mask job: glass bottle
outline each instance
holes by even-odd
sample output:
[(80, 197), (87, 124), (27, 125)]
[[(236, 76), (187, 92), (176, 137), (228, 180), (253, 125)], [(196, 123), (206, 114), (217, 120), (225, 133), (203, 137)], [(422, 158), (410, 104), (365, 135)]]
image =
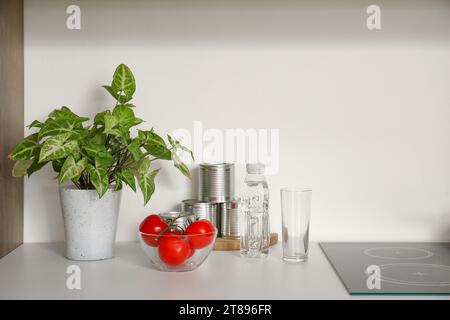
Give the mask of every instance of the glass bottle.
[(268, 255), (270, 241), (269, 220), (269, 216), (268, 212), (269, 206), (269, 188), (264, 173), (265, 165), (259, 164), (246, 164), (247, 174), (244, 182), (245, 184), (242, 193), (241, 204), (240, 239), (240, 252), (242, 256), (249, 257), (264, 257)]

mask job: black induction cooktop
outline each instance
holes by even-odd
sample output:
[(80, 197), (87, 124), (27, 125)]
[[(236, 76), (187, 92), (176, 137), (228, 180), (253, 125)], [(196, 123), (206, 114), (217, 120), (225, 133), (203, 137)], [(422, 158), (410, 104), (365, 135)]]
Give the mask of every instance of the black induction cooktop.
[(344, 242), (328, 242), (319, 244), (346, 288), (350, 294), (450, 294), (450, 242), (419, 243), (405, 242), (400, 243)]

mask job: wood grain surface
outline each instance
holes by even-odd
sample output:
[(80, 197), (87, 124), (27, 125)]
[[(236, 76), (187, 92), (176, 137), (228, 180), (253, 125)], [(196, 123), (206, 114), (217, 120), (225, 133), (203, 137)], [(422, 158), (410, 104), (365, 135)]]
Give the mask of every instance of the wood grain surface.
[[(214, 250), (220, 251), (235, 250), (239, 250), (240, 248), (240, 241), (239, 239), (235, 239), (217, 238), (214, 248)], [(270, 238), (270, 247), (278, 242), (278, 234), (276, 233), (271, 233)]]
[(23, 180), (11, 177), (11, 171), (14, 163), (7, 158), (12, 148), (23, 138), (24, 126), (24, 62), (23, 39), (23, 0), (0, 0), (0, 7), (0, 258), (17, 247), (23, 242)]

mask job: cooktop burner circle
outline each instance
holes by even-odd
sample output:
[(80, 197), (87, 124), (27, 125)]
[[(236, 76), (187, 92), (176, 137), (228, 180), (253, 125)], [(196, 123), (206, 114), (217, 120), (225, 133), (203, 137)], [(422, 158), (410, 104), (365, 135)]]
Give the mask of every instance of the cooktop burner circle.
[(433, 264), (409, 263), (394, 263), (390, 264), (380, 265), (381, 272), (380, 277), (381, 281), (396, 284), (418, 286), (428, 286), (433, 287), (450, 286), (450, 266)]
[(364, 250), (364, 254), (371, 257), (376, 258), (396, 260), (411, 260), (426, 259), (434, 255), (433, 253), (427, 250), (423, 249), (407, 247), (375, 247)]

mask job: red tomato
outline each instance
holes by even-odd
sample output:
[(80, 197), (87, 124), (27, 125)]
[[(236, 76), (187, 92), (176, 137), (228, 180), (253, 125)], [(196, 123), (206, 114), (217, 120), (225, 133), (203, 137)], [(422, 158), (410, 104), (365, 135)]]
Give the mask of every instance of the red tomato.
[(188, 259), (192, 257), (195, 253), (196, 250), (191, 247), (190, 248), (190, 252), (188, 258)]
[(173, 235), (174, 236), (164, 236), (159, 239), (159, 246), (158, 250), (160, 259), (168, 265), (175, 266), (180, 265), (185, 262), (188, 258), (191, 251), (188, 242), (181, 237)]
[(215, 227), (210, 221), (206, 220), (199, 220), (192, 223), (186, 228), (185, 235), (189, 235), (188, 240), (192, 249), (200, 249), (206, 247), (214, 241), (214, 235)]
[[(139, 229), (141, 233), (145, 233), (145, 235), (142, 235), (145, 243), (150, 246), (155, 247), (158, 245), (158, 236), (168, 225), (158, 214), (153, 214), (146, 217), (141, 223)], [(165, 231), (168, 232), (169, 230)]]
[(164, 235), (182, 235), (182, 231), (178, 229), (170, 229), (166, 230), (163, 234)]

